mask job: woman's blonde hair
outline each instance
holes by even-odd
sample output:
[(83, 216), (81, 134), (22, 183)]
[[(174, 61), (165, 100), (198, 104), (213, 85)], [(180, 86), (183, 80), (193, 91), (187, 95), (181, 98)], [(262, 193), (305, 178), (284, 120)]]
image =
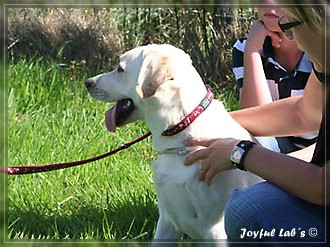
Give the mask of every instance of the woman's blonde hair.
[(318, 32), (322, 32), (323, 28), (323, 23), (322, 19), (324, 18), (323, 16), (324, 10), (322, 6), (318, 7), (304, 6), (303, 5), (296, 8), (282, 8), (283, 12), (286, 14), (289, 19), (296, 20), (303, 22), (305, 24), (310, 28)]
[[(314, 0), (313, 4), (310, 3), (310, 0), (294, 0), (295, 8), (288, 7), (282, 9), (287, 16), (288, 17), (302, 22), (310, 28), (318, 32), (322, 32), (325, 26), (328, 30), (330, 27), (329, 23), (330, 21), (330, 9), (329, 0)], [(280, 0), (278, 2), (284, 2), (286, 1)], [(326, 32), (328, 36), (330, 32)]]

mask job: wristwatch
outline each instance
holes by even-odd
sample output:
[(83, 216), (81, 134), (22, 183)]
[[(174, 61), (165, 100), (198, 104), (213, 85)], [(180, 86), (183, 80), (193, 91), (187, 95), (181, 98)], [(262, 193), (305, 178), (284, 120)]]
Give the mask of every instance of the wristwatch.
[(253, 142), (248, 140), (242, 140), (235, 146), (231, 153), (231, 155), (230, 159), (233, 165), (238, 169), (246, 171), (245, 167), (244, 166), (244, 160), (247, 153), (256, 143)]

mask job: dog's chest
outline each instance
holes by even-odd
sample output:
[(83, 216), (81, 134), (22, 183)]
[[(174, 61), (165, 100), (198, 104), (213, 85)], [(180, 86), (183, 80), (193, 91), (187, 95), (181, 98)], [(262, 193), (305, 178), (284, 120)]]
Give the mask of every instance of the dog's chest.
[[(154, 184), (157, 196), (159, 210), (176, 226), (176, 228), (186, 233), (193, 238), (205, 238), (205, 231), (212, 226), (217, 227), (222, 218), (221, 195), (214, 190), (198, 179), (198, 165), (194, 165), (187, 167), (183, 165), (183, 159), (175, 155), (170, 155), (174, 157), (166, 156), (161, 156), (153, 163), (153, 176)], [(214, 205), (219, 205), (215, 209)]]
[(194, 177), (196, 180), (196, 176), (198, 168), (195, 166), (183, 166), (184, 156), (180, 156), (175, 154), (170, 155), (161, 155), (154, 161), (152, 166), (153, 172), (153, 177), (154, 183), (161, 186), (161, 185), (170, 183), (171, 184), (183, 185), (190, 179)]

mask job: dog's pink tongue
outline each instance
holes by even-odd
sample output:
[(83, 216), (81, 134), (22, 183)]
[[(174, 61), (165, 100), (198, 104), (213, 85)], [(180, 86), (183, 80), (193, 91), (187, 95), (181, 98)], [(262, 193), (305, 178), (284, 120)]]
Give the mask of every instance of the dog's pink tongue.
[(111, 132), (115, 132), (116, 128), (116, 112), (117, 104), (116, 102), (115, 106), (114, 106), (107, 111), (106, 110), (105, 117), (105, 121), (107, 129)]

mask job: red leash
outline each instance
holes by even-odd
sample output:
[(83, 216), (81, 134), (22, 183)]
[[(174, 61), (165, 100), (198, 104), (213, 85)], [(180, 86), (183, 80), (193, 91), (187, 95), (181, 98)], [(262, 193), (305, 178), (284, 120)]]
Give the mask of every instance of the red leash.
[(150, 131), (142, 136), (130, 142), (123, 144), (118, 148), (116, 149), (101, 155), (91, 158), (83, 160), (71, 162), (67, 162), (54, 164), (43, 165), (21, 166), (3, 167), (1, 170), (2, 173), (5, 173), (9, 175), (19, 175), (35, 173), (52, 171), (80, 165), (92, 162), (106, 157), (114, 154), (124, 149), (128, 148), (134, 144), (143, 140), (149, 137), (151, 135)]
[[(123, 144), (118, 148), (107, 153), (91, 158), (83, 160), (71, 162), (67, 162), (54, 164), (43, 165), (23, 166), (19, 166), (5, 167), (0, 170), (1, 173), (5, 173), (9, 175), (18, 175), (35, 173), (51, 171), (72, 167), (92, 162), (106, 157), (114, 154), (124, 149), (126, 149), (132, 145), (145, 139), (151, 135), (151, 131), (142, 136), (130, 142)], [(186, 128), (200, 116), (208, 107), (211, 103), (214, 98), (213, 92), (209, 85), (206, 85), (207, 89), (207, 94), (196, 108), (176, 125), (166, 130), (161, 134), (164, 136), (172, 136), (182, 131)]]

